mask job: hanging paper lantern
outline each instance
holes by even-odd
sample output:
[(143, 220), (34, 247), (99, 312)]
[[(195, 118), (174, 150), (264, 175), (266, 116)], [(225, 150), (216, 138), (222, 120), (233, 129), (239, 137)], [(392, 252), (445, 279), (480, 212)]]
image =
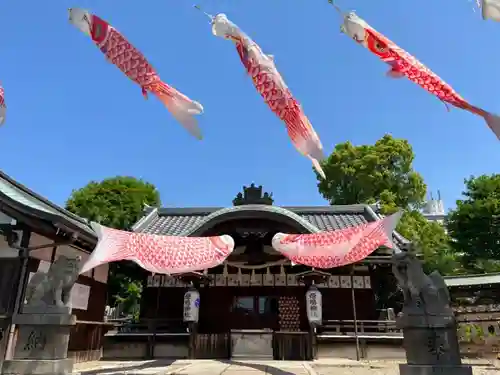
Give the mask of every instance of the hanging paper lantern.
[(321, 325), (322, 321), (322, 297), (321, 292), (317, 289), (315, 285), (312, 285), (306, 293), (306, 302), (307, 316), (310, 323), (316, 325)]
[(183, 320), (186, 322), (198, 322), (199, 316), (200, 298), (200, 294), (196, 289), (192, 288), (187, 291), (184, 295), (184, 307)]

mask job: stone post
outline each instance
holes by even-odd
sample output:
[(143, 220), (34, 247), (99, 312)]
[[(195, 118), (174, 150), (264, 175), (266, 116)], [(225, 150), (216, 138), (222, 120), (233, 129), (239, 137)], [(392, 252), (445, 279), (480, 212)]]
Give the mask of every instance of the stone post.
[(393, 260), (393, 271), (402, 289), (404, 296), (404, 302), (402, 314), (397, 320), (397, 326), (403, 330), (403, 343), (406, 353), (407, 364), (400, 364), (400, 375), (428, 375), (432, 374), (455, 375), (472, 375), (472, 367), (462, 364), (457, 333), (457, 325), (453, 311), (450, 306), (450, 299), (447, 287), (441, 275), (435, 271), (427, 276), (423, 271), (421, 263), (412, 253), (402, 252), (394, 255)]
[(1, 374), (8, 375), (68, 375), (73, 373), (73, 360), (67, 358), (68, 345), (71, 327), (76, 324), (76, 317), (71, 315), (70, 296), (71, 289), (78, 277), (80, 258), (70, 259), (61, 255), (51, 266), (47, 273), (37, 272), (31, 279), (26, 289), (26, 302), (20, 314), (16, 314), (13, 318), (13, 323), (17, 325), (18, 331), (13, 358), (4, 362)]

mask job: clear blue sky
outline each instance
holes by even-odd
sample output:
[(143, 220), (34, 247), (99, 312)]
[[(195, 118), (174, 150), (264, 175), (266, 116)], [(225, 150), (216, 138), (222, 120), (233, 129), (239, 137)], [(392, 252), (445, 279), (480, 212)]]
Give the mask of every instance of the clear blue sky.
[[(245, 73), (232, 43), (212, 36), (207, 18), (192, 8), (191, 1), (170, 0), (152, 1), (82, 0), (76, 3), (67, 0), (35, 1), (3, 1), (0, 12), (0, 80), (5, 88), (8, 107), (7, 122), (0, 130), (0, 168), (17, 180), (59, 204), (63, 204), (73, 189), (82, 187), (90, 180), (116, 175), (130, 175), (143, 178), (157, 185), (165, 206), (227, 206), (241, 187), (253, 181), (272, 191), (279, 205), (321, 205), (326, 203), (318, 193), (310, 162), (293, 148), (281, 123), (263, 102)], [(409, 139), (416, 154), (415, 166), (432, 190), (440, 189), (448, 207), (460, 196), (465, 176), (499, 172), (500, 144), (479, 117), (457, 109), (447, 112), (443, 103), (407, 80), (392, 80), (385, 77), (386, 65), (339, 32), (340, 18), (324, 0), (204, 0), (200, 3), (208, 13), (224, 12), (259, 44), (266, 53), (273, 54), (278, 68), (319, 134), (328, 154), (337, 143), (349, 140), (355, 144), (372, 143), (386, 133)], [(472, 103), (500, 114), (500, 24), (482, 21), (468, 0), (371, 1), (345, 0), (338, 3), (346, 10), (354, 9), (369, 23), (425, 63)], [(87, 8), (111, 23), (144, 53), (165, 81), (204, 105), (206, 113), (199, 118), (205, 139), (199, 143), (180, 127), (157, 99), (143, 100), (140, 89), (108, 62), (88, 38), (68, 23), (67, 8), (72, 6)]]

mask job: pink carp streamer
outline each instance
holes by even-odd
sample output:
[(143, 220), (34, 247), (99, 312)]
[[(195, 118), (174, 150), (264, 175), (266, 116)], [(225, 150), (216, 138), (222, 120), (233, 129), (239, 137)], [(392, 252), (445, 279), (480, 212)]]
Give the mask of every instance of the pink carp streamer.
[(277, 233), (273, 238), (271, 246), (295, 263), (317, 268), (324, 269), (339, 267), (357, 262), (364, 259), (382, 245), (393, 249), (392, 234), (403, 212), (399, 212), (380, 220), (345, 229), (311, 234), (289, 234)]
[(297, 150), (303, 155), (309, 158), (317, 172), (325, 179), (325, 174), (319, 162), (325, 159), (321, 142), (319, 138), (298, 102), (292, 95), (275, 65), (273, 56), (264, 54), (259, 46), (223, 14), (219, 14), (212, 18), (212, 32), (216, 36), (231, 40), (235, 43), (238, 54), (257, 90), (271, 110), (285, 123), (289, 137)]
[(232, 252), (235, 244), (233, 239), (228, 235), (209, 237), (189, 237), (163, 236), (128, 232), (109, 228), (93, 222), (92, 227), (98, 235), (98, 244), (87, 261), (80, 270), (80, 275), (102, 264), (118, 261), (127, 260), (133, 261), (143, 268), (153, 273), (166, 274), (173, 274), (191, 272), (211, 268), (221, 264)]
[(344, 21), (341, 30), (358, 43), (362, 45), (379, 58), (390, 66), (387, 76), (394, 78), (400, 78), (405, 77), (429, 92), (434, 95), (446, 105), (449, 104), (477, 115), (483, 117), (488, 126), (500, 140), (500, 117), (470, 104), (456, 92), (453, 88), (437, 75), (411, 55), (369, 25), (361, 18), (353, 12), (344, 16)]
[(492, 20), (498, 22), (500, 22), (500, 0), (477, 0), (481, 9), (482, 9), (482, 16), (484, 20)]
[(5, 94), (4, 89), (1, 85), (0, 88), (0, 125), (3, 125), (5, 122), (6, 117), (6, 113)]
[(149, 91), (156, 96), (167, 108), (177, 121), (181, 123), (189, 133), (198, 139), (202, 139), (202, 134), (193, 115), (199, 115), (204, 111), (201, 104), (192, 100), (171, 86), (163, 82), (155, 70), (142, 53), (133, 46), (126, 38), (107, 22), (85, 10), (77, 8), (69, 8), (69, 21), (81, 31), (91, 37), (100, 50), (104, 53), (108, 61), (116, 66), (129, 78), (141, 87), (143, 96), (147, 99)]

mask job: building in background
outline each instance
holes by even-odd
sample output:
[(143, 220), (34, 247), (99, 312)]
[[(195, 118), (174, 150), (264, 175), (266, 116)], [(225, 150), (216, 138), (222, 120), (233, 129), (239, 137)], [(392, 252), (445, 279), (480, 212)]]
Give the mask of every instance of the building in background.
[(445, 210), (444, 203), (441, 197), (440, 191), (438, 190), (438, 195), (437, 199), (434, 199), (433, 194), (430, 194), (430, 199), (426, 203), (423, 209), (422, 208), (422, 213), (429, 221), (438, 222), (443, 225), (446, 215)]

